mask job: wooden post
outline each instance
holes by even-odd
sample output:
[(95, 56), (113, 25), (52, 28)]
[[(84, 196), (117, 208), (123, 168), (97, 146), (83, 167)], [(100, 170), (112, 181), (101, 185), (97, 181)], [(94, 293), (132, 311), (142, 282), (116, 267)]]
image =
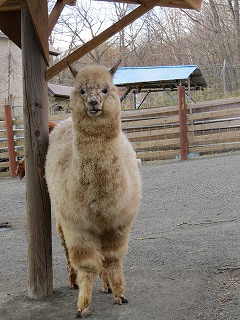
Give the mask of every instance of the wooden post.
[(39, 299), (52, 295), (53, 291), (52, 258), (51, 225), (51, 207), (45, 179), (45, 171), (44, 169), (49, 137), (48, 132), (48, 97), (47, 84), (44, 77), (46, 69), (46, 65), (40, 45), (34, 29), (28, 8), (25, 5), (21, 10), (21, 28), (23, 72), (24, 110), (25, 159), (26, 179), (26, 201), (27, 221), (28, 243), (28, 293), (30, 298)]
[(4, 105), (4, 111), (6, 127), (6, 131), (8, 148), (9, 165), (10, 169), (10, 177), (12, 178), (16, 177), (16, 157), (14, 145), (14, 135), (12, 121), (12, 113), (11, 106), (9, 105)]
[(185, 94), (185, 87), (180, 85), (179, 87), (178, 85), (178, 99), (179, 113), (179, 117), (180, 137), (180, 156), (181, 160), (187, 160), (188, 158), (188, 148), (187, 129), (187, 120), (186, 111), (187, 113)]

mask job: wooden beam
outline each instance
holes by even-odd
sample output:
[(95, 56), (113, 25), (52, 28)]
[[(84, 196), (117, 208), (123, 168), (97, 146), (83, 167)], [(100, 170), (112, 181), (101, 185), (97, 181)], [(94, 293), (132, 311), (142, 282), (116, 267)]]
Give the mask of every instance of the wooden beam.
[(21, 8), (22, 52), (23, 69), (24, 115), (25, 158), (26, 172), (26, 201), (27, 221), (28, 243), (28, 293), (30, 298), (37, 299), (41, 299), (52, 295), (53, 291), (52, 258), (51, 223), (51, 207), (45, 179), (45, 159), (47, 151), (49, 138), (48, 130), (48, 92), (47, 83), (44, 78), (44, 74), (47, 67), (39, 41), (27, 6)]
[[(160, 6), (171, 7), (189, 9), (194, 9), (200, 11), (203, 0), (161, 0), (159, 4), (157, 5)], [(151, 2), (152, 0), (108, 0), (93, 0), (96, 1), (112, 2), (119, 3), (139, 4), (142, 4), (147, 2)]]
[(157, 5), (161, 0), (153, 0), (143, 4), (138, 7), (114, 24), (95, 37), (91, 40), (86, 43), (69, 55), (50, 68), (46, 72), (46, 79), (47, 81), (53, 77), (61, 71), (68, 67), (67, 63), (71, 64), (78, 60), (86, 54), (91, 51), (98, 46), (128, 25), (147, 12)]
[(21, 6), (23, 5), (25, 1), (23, 0), (0, 0), (0, 12), (13, 11), (21, 10)]
[(12, 41), (19, 47), (21, 48), (21, 11), (13, 11), (1, 12), (0, 10), (0, 30)]
[(56, 3), (49, 16), (48, 23), (48, 37), (50, 36), (52, 31), (58, 20), (59, 16), (60, 16), (62, 11), (66, 4), (72, 6), (76, 5), (76, 0), (58, 0)]
[(0, 6), (3, 6), (4, 2), (5, 4), (7, 0), (0, 0)]
[(42, 49), (44, 58), (48, 66), (49, 56), (48, 33), (48, 23), (47, 0), (40, 0), (42, 1), (34, 0), (26, 0), (26, 1), (32, 20), (41, 48)]
[(185, 0), (189, 5), (190, 7), (198, 11), (201, 11), (203, 0)]

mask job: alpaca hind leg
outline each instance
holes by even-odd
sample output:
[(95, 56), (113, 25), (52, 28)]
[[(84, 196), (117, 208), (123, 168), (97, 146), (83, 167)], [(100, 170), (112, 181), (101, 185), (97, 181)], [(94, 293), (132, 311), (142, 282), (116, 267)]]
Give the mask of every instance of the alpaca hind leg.
[(119, 304), (128, 303), (128, 299), (124, 296), (124, 283), (123, 279), (122, 260), (120, 259), (108, 259), (104, 261), (104, 267), (107, 274), (108, 280), (113, 293), (114, 299), (114, 303)]
[(77, 274), (75, 270), (72, 266), (69, 259), (69, 255), (65, 240), (63, 231), (61, 225), (57, 222), (56, 228), (60, 238), (62, 246), (63, 246), (66, 258), (67, 263), (68, 279), (68, 284), (69, 288), (76, 289), (78, 289), (77, 278)]
[(108, 275), (106, 271), (102, 271), (100, 276), (101, 278), (102, 287), (101, 291), (104, 293), (109, 294), (107, 293), (112, 293), (112, 288), (111, 290), (108, 278)]

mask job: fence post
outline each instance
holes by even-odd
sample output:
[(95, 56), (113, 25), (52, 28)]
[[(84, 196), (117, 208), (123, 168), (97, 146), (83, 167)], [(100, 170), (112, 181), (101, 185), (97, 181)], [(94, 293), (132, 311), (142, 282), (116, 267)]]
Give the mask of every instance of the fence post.
[(181, 160), (187, 160), (188, 158), (188, 148), (187, 129), (187, 120), (186, 111), (187, 113), (185, 94), (185, 87), (180, 85), (179, 87), (178, 85), (178, 98), (179, 114), (179, 118), (180, 138), (180, 156)]
[(6, 127), (6, 131), (8, 148), (8, 153), (10, 172), (10, 177), (12, 178), (16, 177), (16, 157), (14, 145), (14, 135), (12, 121), (12, 113), (11, 106), (9, 105), (4, 105), (4, 111)]

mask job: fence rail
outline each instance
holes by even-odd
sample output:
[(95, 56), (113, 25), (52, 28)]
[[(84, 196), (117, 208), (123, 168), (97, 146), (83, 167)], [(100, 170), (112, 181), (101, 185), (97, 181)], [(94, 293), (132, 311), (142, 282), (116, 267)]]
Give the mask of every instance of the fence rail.
[[(236, 150), (240, 150), (240, 97), (186, 105), (186, 119), (187, 151), (189, 157), (197, 155), (213, 154), (224, 152), (230, 152)], [(122, 111), (122, 128), (131, 142), (137, 154), (137, 157), (145, 161), (154, 160), (181, 159), (180, 141), (179, 106), (166, 107), (128, 111)], [(10, 176), (9, 167), (10, 166), (6, 128), (6, 122), (4, 118), (0, 118), (0, 177)], [(15, 159), (21, 158), (24, 154), (24, 138), (23, 119), (12, 119), (14, 138)], [(70, 116), (60, 113), (59, 115), (50, 116), (49, 120), (58, 122)]]

